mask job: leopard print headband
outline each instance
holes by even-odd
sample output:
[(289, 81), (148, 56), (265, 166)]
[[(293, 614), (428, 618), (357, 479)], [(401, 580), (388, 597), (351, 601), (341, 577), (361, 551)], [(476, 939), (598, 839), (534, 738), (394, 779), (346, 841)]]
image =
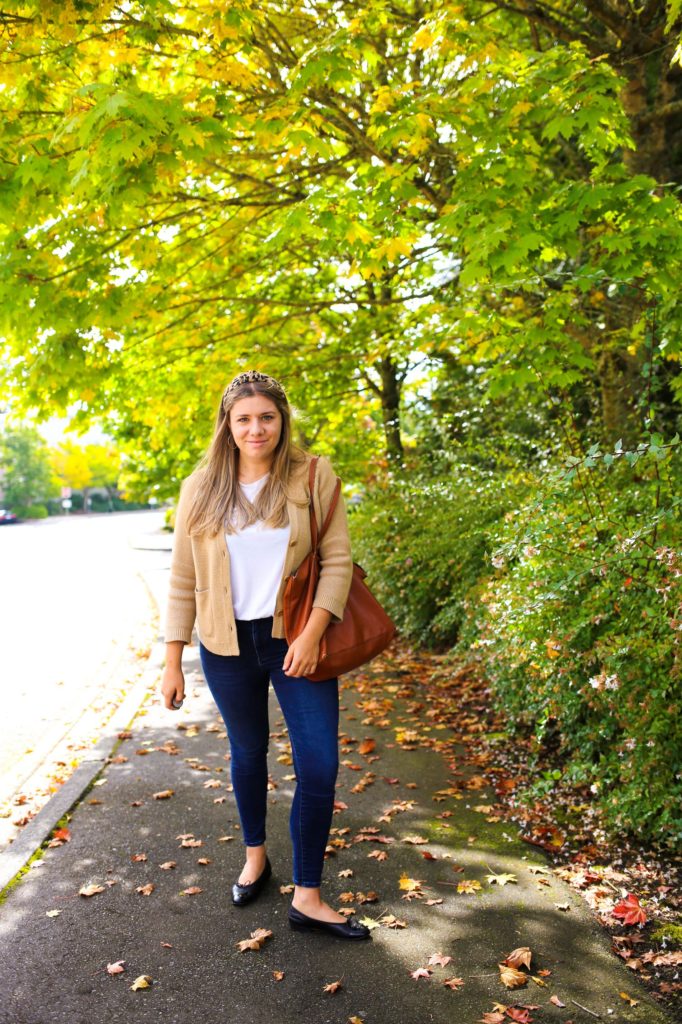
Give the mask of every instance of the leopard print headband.
[(273, 377), (256, 370), (250, 370), (239, 374), (235, 377), (224, 391), (222, 400), (223, 406), (228, 395), (234, 390), (245, 383), (256, 381), (266, 383), (270, 389), (286, 400), (286, 396), (283, 388), (279, 382)]

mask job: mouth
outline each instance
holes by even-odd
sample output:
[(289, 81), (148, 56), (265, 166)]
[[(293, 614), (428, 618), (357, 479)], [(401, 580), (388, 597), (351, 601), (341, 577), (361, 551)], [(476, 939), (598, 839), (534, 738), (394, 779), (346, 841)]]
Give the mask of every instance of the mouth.
[(247, 442), (254, 445), (262, 445), (266, 443), (266, 442), (267, 441), (263, 440), (258, 441), (250, 440)]

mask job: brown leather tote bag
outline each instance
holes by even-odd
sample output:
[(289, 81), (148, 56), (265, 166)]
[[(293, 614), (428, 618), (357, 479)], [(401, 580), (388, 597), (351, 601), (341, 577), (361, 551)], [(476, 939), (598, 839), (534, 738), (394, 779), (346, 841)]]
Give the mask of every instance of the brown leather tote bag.
[[(364, 581), (367, 574), (361, 566), (354, 562), (351, 586), (342, 621), (329, 623), (321, 639), (319, 661), (314, 672), (305, 677), (313, 681), (321, 681), (348, 672), (372, 659), (387, 647), (396, 633), (396, 626), (373, 595)], [(313, 457), (310, 466), (309, 484), (310, 494), (310, 518), (312, 549), (296, 570), (288, 576), (283, 598), (283, 620), (286, 639), (289, 645), (302, 632), (310, 616), (321, 569), (319, 545), (329, 525), (340, 494), (341, 481), (338, 477), (333, 497), (323, 525), (319, 533), (313, 502), (315, 472), (318, 457)]]

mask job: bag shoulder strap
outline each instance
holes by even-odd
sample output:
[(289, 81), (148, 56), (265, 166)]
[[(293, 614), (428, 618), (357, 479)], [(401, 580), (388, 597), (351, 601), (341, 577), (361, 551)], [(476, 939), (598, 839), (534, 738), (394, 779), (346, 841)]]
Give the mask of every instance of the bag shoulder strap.
[(341, 488), (341, 481), (339, 477), (336, 478), (336, 484), (328, 512), (318, 536), (318, 528), (314, 505), (314, 485), (317, 463), (320, 456), (314, 456), (310, 461), (309, 476), (310, 502), (309, 506), (311, 530), (312, 549), (316, 550), (327, 530), (336, 507)]

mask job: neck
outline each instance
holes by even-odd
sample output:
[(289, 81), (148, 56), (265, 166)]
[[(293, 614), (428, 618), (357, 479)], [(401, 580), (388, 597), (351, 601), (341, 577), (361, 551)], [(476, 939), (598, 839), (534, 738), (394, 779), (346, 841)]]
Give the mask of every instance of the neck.
[(245, 458), (241, 453), (237, 465), (237, 470), (238, 478), (243, 482), (251, 482), (256, 480), (268, 473), (272, 464), (272, 459), (259, 459)]

